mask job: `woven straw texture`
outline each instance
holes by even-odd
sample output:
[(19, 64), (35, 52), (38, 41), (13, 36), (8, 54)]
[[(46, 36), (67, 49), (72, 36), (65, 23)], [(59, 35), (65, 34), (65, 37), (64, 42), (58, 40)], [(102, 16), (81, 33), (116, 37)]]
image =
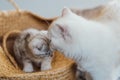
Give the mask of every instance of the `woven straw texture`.
[[(55, 53), (54, 59), (52, 65), (53, 65), (53, 69), (48, 71), (41, 72), (29, 73), (25, 73), (21, 71), (17, 65), (15, 60), (14, 60), (12, 46), (13, 45), (16, 33), (19, 33), (19, 31), (16, 31), (19, 30), (23, 30), (30, 27), (34, 28), (47, 30), (47, 29), (49, 25), (53, 20), (54, 19), (47, 19), (36, 16), (33, 14), (29, 12), (22, 11), (18, 13), (19, 12), (13, 11), (14, 12), (10, 11), (12, 12), (7, 12), (7, 14), (2, 12), (1, 13), (3, 14), (0, 14), (0, 36), (2, 41), (2, 39), (4, 40), (0, 43), (3, 44), (3, 49), (4, 49), (3, 51), (1, 47), (0, 50), (0, 78), (2, 79), (19, 80), (74, 80), (75, 78), (75, 65), (73, 61), (65, 58), (65, 57), (58, 52)], [(16, 30), (13, 30), (14, 29), (18, 29)]]
[(48, 20), (44, 18), (38, 16), (27, 11), (20, 11), (22, 12), (14, 11), (10, 11), (8, 12), (0, 12), (0, 28), (1, 32), (0, 30), (0, 36), (4, 35), (5, 33), (14, 29), (20, 29), (21, 30), (32, 27), (39, 29), (45, 29), (46, 30), (47, 29), (49, 24), (51, 23), (52, 19), (48, 19)]
[[(30, 73), (26, 73), (21, 70), (20, 69), (17, 64), (15, 60), (14, 59), (13, 55), (14, 55), (13, 51), (13, 47), (14, 41), (17, 35), (18, 34), (23, 30), (29, 28), (35, 28), (41, 30), (47, 30), (49, 25), (50, 25), (53, 20), (57, 18), (49, 19), (47, 19), (39, 16), (30, 12), (26, 11), (20, 11), (17, 7), (16, 10), (12, 11), (5, 11), (7, 12), (0, 11), (0, 80), (75, 80), (75, 72), (76, 66), (74, 62), (74, 61), (71, 60), (66, 58), (59, 52), (55, 52), (52, 64), (52, 69), (47, 71)], [(14, 4), (13, 4), (13, 5), (17, 6)]]

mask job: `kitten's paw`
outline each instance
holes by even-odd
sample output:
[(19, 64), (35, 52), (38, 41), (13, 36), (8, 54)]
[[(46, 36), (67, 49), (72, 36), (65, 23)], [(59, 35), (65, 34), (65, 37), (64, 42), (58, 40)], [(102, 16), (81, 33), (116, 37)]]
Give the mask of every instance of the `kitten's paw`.
[(52, 64), (51, 66), (52, 61), (52, 57), (45, 57), (41, 64), (41, 71), (46, 70), (48, 70), (52, 68)]
[(23, 71), (26, 72), (33, 72), (34, 71), (33, 66), (31, 63), (26, 63), (25, 65), (24, 63)]
[(49, 70), (53, 67), (52, 66), (47, 64), (43, 66), (41, 66), (41, 71), (48, 70)]
[(32, 67), (24, 67), (23, 70), (25, 72), (33, 72), (34, 71)]

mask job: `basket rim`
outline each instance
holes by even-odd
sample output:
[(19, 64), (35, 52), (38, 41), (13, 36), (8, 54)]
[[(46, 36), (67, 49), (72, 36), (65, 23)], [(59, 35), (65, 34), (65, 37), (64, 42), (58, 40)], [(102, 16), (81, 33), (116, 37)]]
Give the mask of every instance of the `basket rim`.
[[(21, 70), (23, 72), (21, 73), (17, 73), (17, 75), (26, 75), (24, 74), (29, 75), (30, 74), (31, 75), (42, 75), (40, 76), (44, 75), (43, 76), (52, 74), (52, 75), (62, 72), (66, 71), (68, 69), (74, 65), (75, 65), (74, 61), (69, 61), (69, 64), (63, 66), (58, 68), (44, 71), (33, 72), (31, 73), (26, 73)], [(16, 75), (15, 76), (11, 74), (11, 75), (8, 76), (15, 77)], [(16, 73), (15, 72), (15, 74), (16, 74)], [(36, 74), (36, 73), (37, 73), (38, 74)]]
[(45, 20), (49, 21), (54, 20), (58, 18), (58, 16), (48, 18), (44, 16), (41, 16), (35, 13), (28, 10), (20, 10), (19, 12), (15, 10), (2, 10), (1, 12), (0, 10), (0, 15), (2, 15), (3, 14), (8, 16), (8, 15), (12, 13), (13, 15), (13, 13), (24, 14), (30, 14), (42, 20)]
[[(20, 10), (19, 12), (15, 10), (7, 10), (3, 11), (4, 10), (0, 11), (0, 14), (1, 18), (8, 17), (12, 15), (22, 16), (27, 15), (29, 15), (31, 18), (31, 16), (39, 20), (44, 22), (48, 25), (50, 25), (53, 21), (57, 19), (59, 17), (55, 17), (47, 18), (43, 16), (41, 16), (37, 14), (27, 10)], [(1, 31), (0, 36), (0, 41), (3, 41), (1, 40), (3, 37), (3, 35), (7, 32), (5, 31)], [(3, 26), (0, 26), (1, 30)]]
[(13, 65), (14, 65), (15, 68), (19, 69), (19, 68), (14, 58), (12, 57), (7, 48), (7, 46), (6, 42), (9, 37), (11, 34), (20, 33), (20, 30), (14, 30), (6, 32), (4, 36), (3, 35), (3, 40), (2, 44), (3, 50), (5, 54)]

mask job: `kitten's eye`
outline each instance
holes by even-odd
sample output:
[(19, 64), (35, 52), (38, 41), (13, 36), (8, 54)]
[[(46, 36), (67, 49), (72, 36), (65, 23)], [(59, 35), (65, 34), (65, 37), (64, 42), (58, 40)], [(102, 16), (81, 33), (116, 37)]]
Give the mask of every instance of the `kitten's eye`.
[(44, 51), (46, 48), (47, 47), (43, 45), (39, 47), (36, 48), (40, 51)]
[(41, 50), (42, 50), (42, 47), (39, 47), (36, 49)]

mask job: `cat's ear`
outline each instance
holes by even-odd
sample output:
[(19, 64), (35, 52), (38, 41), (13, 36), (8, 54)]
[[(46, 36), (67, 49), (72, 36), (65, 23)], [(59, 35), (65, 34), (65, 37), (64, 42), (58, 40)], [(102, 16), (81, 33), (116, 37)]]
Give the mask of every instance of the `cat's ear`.
[(56, 26), (58, 30), (58, 32), (65, 41), (70, 42), (72, 37), (71, 36), (67, 26), (66, 25), (56, 24)]
[(67, 15), (71, 14), (71, 10), (69, 8), (65, 7), (64, 7), (62, 11), (62, 16), (61, 14), (62, 17)]
[(24, 35), (24, 40), (29, 41), (30, 35), (31, 34), (27, 33)]

